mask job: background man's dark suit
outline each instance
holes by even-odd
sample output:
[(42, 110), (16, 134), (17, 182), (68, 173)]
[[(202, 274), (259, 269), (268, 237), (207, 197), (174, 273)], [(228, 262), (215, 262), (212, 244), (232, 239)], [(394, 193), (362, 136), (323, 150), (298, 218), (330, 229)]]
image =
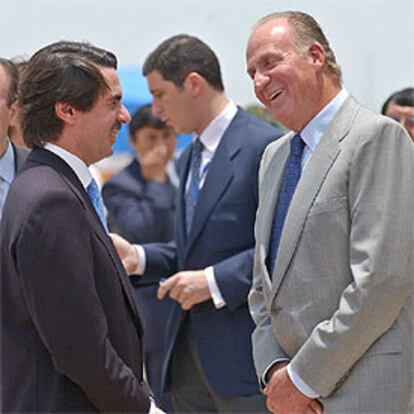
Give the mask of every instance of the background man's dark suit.
[(121, 411), (149, 412), (149, 400), (142, 379), (141, 365), (140, 320), (133, 304), (129, 283), (116, 253), (82, 185), (70, 167), (58, 157), (43, 149), (34, 149), (20, 173), (10, 188), (1, 229), (1, 275), (2, 333), (1, 338), (3, 412), (89, 412), (98, 411), (117, 412)]
[(103, 186), (102, 195), (109, 214), (109, 220), (119, 234), (134, 243), (144, 243), (169, 241), (174, 238), (175, 199), (177, 191), (168, 179), (165, 183), (144, 179), (139, 162), (135, 160), (113, 177)]
[[(259, 393), (258, 384), (252, 361), (251, 334), (253, 327), (247, 305), (247, 295), (251, 286), (254, 239), (253, 229), (258, 198), (257, 187), (258, 179), (257, 174), (262, 153), (266, 145), (280, 135), (280, 131), (247, 114), (240, 109), (224, 134), (212, 160), (206, 180), (200, 192), (188, 241), (186, 235), (184, 197), (190, 159), (191, 147), (185, 151), (179, 161), (180, 182), (177, 212), (176, 244), (160, 244), (144, 245), (146, 260), (145, 275), (171, 275), (178, 271), (188, 269), (203, 269), (213, 264), (216, 282), (227, 305), (217, 310), (211, 300), (194, 306), (189, 310), (187, 322), (191, 322), (191, 333), (203, 371), (213, 391), (221, 396), (246, 396)], [(168, 387), (168, 370), (179, 330), (186, 314), (176, 302), (169, 320), (167, 335), (167, 353), (163, 368), (164, 387)]]
[[(103, 186), (102, 195), (109, 214), (109, 221), (115, 231), (133, 243), (168, 242), (172, 240), (174, 236), (175, 208), (176, 189), (169, 179), (164, 183), (153, 180), (147, 180), (143, 177), (139, 163), (136, 159), (112, 178)], [(142, 312), (145, 328), (145, 332), (143, 336), (144, 356), (147, 378), (158, 403), (168, 411), (172, 410), (170, 398), (162, 392), (160, 379), (164, 352), (165, 332), (168, 316), (174, 303), (168, 298), (162, 301), (157, 299), (158, 282), (147, 283), (141, 276), (133, 276), (129, 278), (133, 285), (136, 302)]]

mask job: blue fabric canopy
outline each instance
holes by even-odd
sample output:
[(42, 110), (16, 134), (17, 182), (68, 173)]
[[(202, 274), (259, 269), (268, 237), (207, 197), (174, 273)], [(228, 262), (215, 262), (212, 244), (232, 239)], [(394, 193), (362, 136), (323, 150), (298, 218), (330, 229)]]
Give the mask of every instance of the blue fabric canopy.
[[(130, 65), (128, 66), (123, 66), (118, 69), (118, 73), (123, 93), (123, 97), (122, 102), (128, 110), (132, 116), (140, 107), (146, 104), (151, 103), (152, 97), (149, 91), (147, 83), (145, 78), (142, 74), (142, 68), (135, 65)], [(128, 126), (124, 124), (118, 134), (117, 140), (114, 146), (113, 145), (114, 152), (119, 153), (125, 152), (130, 153), (132, 152), (128, 142)], [(191, 135), (178, 134), (177, 143), (177, 150), (180, 151), (191, 141)]]

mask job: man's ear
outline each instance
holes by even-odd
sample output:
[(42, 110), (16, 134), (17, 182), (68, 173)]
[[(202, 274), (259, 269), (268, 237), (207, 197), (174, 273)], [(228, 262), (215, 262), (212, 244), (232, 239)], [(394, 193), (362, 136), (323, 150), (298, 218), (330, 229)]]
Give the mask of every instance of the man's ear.
[(206, 82), (204, 78), (199, 74), (196, 72), (192, 72), (187, 75), (187, 76), (184, 82), (184, 88), (188, 91), (189, 91), (192, 96), (195, 97), (199, 96), (203, 90)]
[(10, 109), (10, 126), (15, 127), (19, 126), (18, 125), (18, 101), (16, 100), (11, 104)]
[(64, 122), (68, 124), (73, 124), (75, 121), (77, 116), (77, 112), (78, 112), (74, 107), (67, 103), (61, 102), (56, 102), (55, 105), (55, 112), (56, 116)]
[(326, 54), (325, 50), (322, 45), (317, 42), (315, 42), (310, 46), (308, 51), (308, 55), (312, 61), (312, 62), (316, 67), (320, 69), (324, 67), (326, 58)]

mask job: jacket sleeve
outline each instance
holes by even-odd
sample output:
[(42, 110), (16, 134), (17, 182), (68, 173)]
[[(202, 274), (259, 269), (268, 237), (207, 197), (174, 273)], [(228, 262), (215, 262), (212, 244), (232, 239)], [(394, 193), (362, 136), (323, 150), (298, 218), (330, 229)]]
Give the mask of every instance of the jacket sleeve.
[[(175, 189), (169, 182), (165, 183), (153, 181), (148, 181), (139, 183), (135, 181), (131, 184), (125, 185), (116, 181), (109, 181), (103, 188), (102, 195), (109, 214), (110, 223), (114, 226), (115, 230), (132, 243), (150, 243), (160, 241), (168, 241), (173, 238), (174, 230)], [(136, 184), (136, 188), (131, 187), (132, 184)]]

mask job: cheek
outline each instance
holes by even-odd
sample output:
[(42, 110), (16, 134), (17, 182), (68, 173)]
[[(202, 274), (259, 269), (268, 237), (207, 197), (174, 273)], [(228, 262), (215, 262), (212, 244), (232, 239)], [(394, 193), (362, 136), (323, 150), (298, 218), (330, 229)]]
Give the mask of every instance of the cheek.
[(263, 90), (262, 92), (259, 88), (255, 87), (254, 88), (254, 92), (256, 96), (259, 101), (266, 105), (265, 99), (264, 97)]

